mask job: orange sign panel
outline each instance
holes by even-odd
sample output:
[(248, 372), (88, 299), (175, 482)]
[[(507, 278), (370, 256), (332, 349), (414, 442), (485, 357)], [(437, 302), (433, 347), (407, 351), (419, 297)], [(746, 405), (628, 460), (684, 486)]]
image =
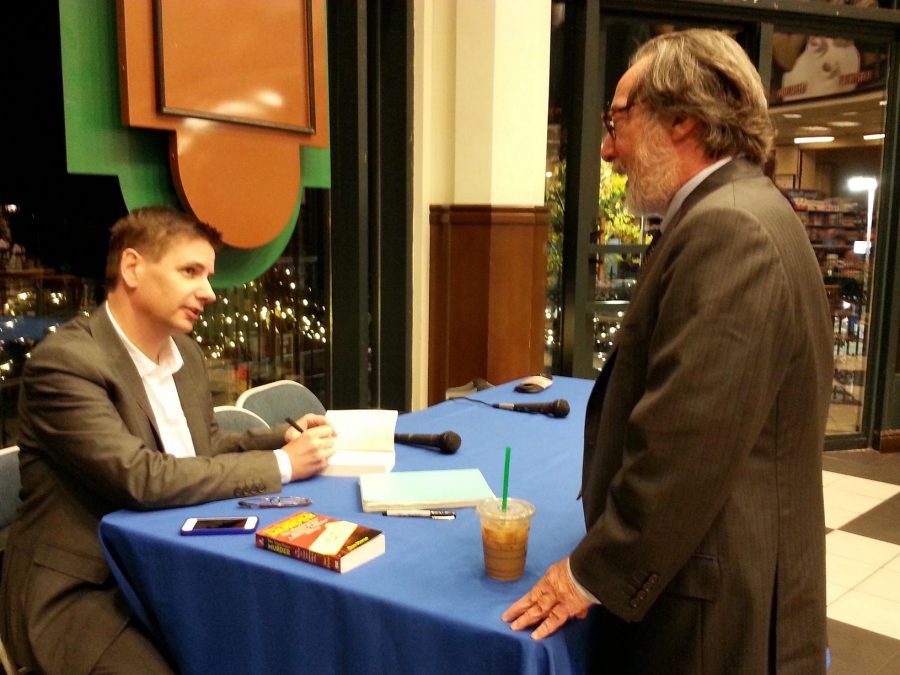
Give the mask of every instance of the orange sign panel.
[(174, 182), (185, 209), (221, 230), (227, 244), (241, 248), (255, 248), (271, 242), (290, 222), (300, 191), (300, 145), (328, 147), (324, 0), (266, 0), (260, 3), (243, 0), (119, 0), (117, 4), (122, 112), (125, 125), (171, 130), (170, 159)]

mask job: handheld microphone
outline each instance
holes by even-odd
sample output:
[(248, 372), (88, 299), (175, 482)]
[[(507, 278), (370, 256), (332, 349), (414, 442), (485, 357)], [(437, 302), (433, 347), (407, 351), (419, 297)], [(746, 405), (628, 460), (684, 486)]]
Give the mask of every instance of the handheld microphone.
[(494, 403), (491, 407), (508, 410), (531, 413), (541, 413), (560, 418), (566, 417), (570, 411), (569, 403), (564, 399), (558, 399), (552, 402), (532, 403)]
[(446, 431), (441, 434), (394, 434), (394, 441), (399, 443), (431, 447), (437, 448), (441, 454), (452, 454), (456, 452), (461, 444), (461, 437), (456, 433), (452, 431)]

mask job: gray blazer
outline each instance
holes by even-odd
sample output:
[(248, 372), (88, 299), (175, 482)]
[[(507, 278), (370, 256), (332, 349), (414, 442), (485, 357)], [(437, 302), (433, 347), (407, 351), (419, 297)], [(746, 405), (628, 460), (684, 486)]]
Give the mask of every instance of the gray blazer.
[(587, 408), (583, 469), (583, 503), (587, 533), (570, 558), (574, 576), (602, 602), (594, 657), (612, 673), (823, 673), (826, 646), (824, 528), (821, 469), (825, 424), (832, 383), (833, 353), (831, 319), (818, 265), (806, 234), (787, 200), (755, 165), (736, 159), (713, 173), (685, 201), (645, 269), (617, 336), (611, 357), (595, 383)]
[(122, 508), (140, 510), (178, 506), (247, 495), (281, 491), (278, 463), (269, 450), (283, 445), (284, 427), (247, 435), (220, 433), (214, 421), (205, 362), (197, 343), (183, 335), (174, 338), (185, 363), (174, 378), (198, 457), (179, 459), (165, 453), (144, 387), (130, 357), (102, 307), (88, 317), (78, 317), (37, 345), (25, 368), (19, 407), (22, 505), (10, 533), (0, 588), (0, 635), (18, 663), (46, 673), (86, 674), (129, 619), (129, 611), (104, 559), (97, 534), (99, 520), (107, 513)]

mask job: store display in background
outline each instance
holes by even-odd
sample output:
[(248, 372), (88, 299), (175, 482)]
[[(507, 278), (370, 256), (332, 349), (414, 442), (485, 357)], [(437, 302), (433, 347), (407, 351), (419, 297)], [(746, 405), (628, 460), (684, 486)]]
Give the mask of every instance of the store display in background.
[[(838, 37), (776, 31), (773, 36), (772, 104), (844, 94), (857, 91), (884, 87), (887, 62), (887, 52), (885, 48)], [(879, 8), (878, 0), (814, 0), (843, 6), (850, 5), (862, 8)]]

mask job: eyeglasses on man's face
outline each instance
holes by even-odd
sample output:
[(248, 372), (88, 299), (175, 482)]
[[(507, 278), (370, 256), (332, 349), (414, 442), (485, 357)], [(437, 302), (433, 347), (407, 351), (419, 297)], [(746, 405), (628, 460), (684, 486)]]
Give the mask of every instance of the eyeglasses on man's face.
[(639, 102), (637, 101), (632, 101), (623, 106), (610, 106), (608, 110), (602, 114), (602, 120), (607, 131), (610, 137), (615, 141), (616, 133), (616, 126), (615, 115), (623, 114), (627, 112)]

